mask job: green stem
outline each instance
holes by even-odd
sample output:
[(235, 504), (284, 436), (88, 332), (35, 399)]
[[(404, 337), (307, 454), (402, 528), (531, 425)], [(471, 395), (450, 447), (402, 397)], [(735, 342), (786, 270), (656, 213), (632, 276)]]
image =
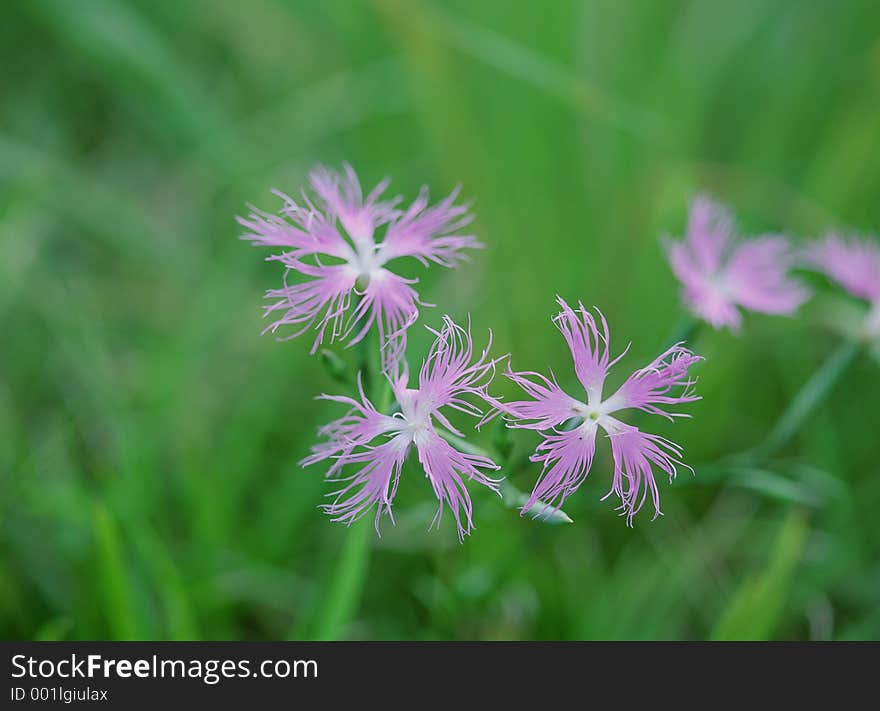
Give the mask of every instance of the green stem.
[(861, 347), (859, 343), (847, 341), (839, 345), (801, 388), (777, 422), (765, 440), (746, 455), (753, 459), (766, 459), (782, 449), (796, 434), (807, 419), (824, 400), (830, 392), (835, 383), (855, 359)]
[(701, 330), (703, 325), (703, 321), (697, 319), (691, 315), (685, 314), (673, 328), (665, 340), (666, 347), (671, 347), (677, 343), (684, 342), (690, 343), (694, 341)]
[[(329, 578), (325, 593), (315, 614), (311, 637), (318, 640), (337, 640), (344, 637), (350, 623), (357, 613), (369, 569), (374, 528), (369, 521), (358, 521), (352, 525), (338, 553), (337, 562)], [(363, 379), (363, 386), (368, 397), (383, 411), (387, 410), (390, 390), (386, 379), (381, 373), (381, 358), (377, 339), (372, 331), (359, 343), (358, 356), (358, 367)]]
[(339, 552), (339, 557), (323, 600), (316, 614), (311, 638), (321, 641), (336, 641), (343, 637), (351, 621), (357, 613), (369, 567), (372, 537), (375, 533), (371, 521), (361, 520), (352, 525)]

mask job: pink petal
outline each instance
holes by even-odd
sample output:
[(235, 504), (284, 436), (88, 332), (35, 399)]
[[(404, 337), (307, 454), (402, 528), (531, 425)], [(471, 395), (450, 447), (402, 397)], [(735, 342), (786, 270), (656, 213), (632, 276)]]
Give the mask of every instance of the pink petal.
[[(264, 315), (282, 313), (264, 330), (274, 332), (283, 327), (292, 326), (297, 329), (285, 339), (300, 336), (314, 326), (318, 332), (310, 352), (314, 353), (323, 341), (328, 328), (330, 342), (339, 337), (343, 331), (344, 317), (349, 306), (357, 275), (347, 265), (313, 266), (289, 257), (283, 260), (288, 269), (284, 288), (267, 291), (267, 298), (279, 300), (264, 309)], [(287, 284), (287, 275), (291, 272), (296, 272), (313, 278), (297, 284)]]
[(530, 496), (522, 510), (523, 515), (529, 511), (538, 501), (542, 501), (556, 509), (560, 508), (567, 497), (576, 491), (589, 473), (595, 452), (597, 427), (594, 421), (588, 421), (571, 431), (547, 433), (530, 460), (543, 464), (543, 468)]
[(580, 403), (563, 391), (555, 380), (548, 378), (537, 372), (525, 371), (516, 372), (508, 368), (505, 375), (524, 390), (533, 399), (498, 403), (496, 407), (520, 420), (511, 422), (512, 427), (526, 428), (543, 430), (555, 427), (578, 414), (574, 408)]
[(695, 267), (705, 274), (717, 271), (721, 264), (723, 256), (733, 234), (733, 218), (725, 207), (702, 194), (694, 200), (691, 206), (685, 240), (690, 250)]
[(375, 526), (379, 534), (379, 522), (383, 513), (389, 515), (393, 524), (392, 504), (397, 488), (401, 471), (411, 443), (411, 438), (405, 434), (400, 434), (383, 444), (368, 450), (348, 455), (344, 464), (364, 464), (354, 475), (344, 481), (348, 482), (344, 487), (327, 495), (335, 497), (332, 503), (321, 506), (323, 510), (331, 516), (333, 521), (345, 523), (349, 525), (377, 506)]
[(380, 248), (382, 257), (388, 260), (404, 256), (413, 256), (426, 265), (430, 261), (446, 267), (454, 267), (460, 261), (468, 259), (462, 250), (483, 247), (472, 235), (461, 235), (456, 233), (474, 219), (469, 212), (469, 205), (455, 205), (454, 202), (458, 195), (458, 188), (439, 204), (428, 207), (428, 190), (424, 187), (415, 202), (397, 219), (390, 224)]
[(397, 213), (394, 207), (399, 201), (399, 197), (389, 201), (379, 201), (380, 196), (387, 188), (390, 181), (386, 179), (380, 182), (368, 196), (364, 199), (358, 178), (352, 167), (347, 162), (344, 166), (345, 175), (341, 175), (324, 167), (319, 167), (310, 174), (310, 183), (329, 211), (331, 215), (337, 217), (348, 234), (354, 241), (367, 241), (372, 240), (375, 229), (393, 219)]
[(319, 435), (327, 439), (311, 447), (312, 454), (300, 461), (301, 466), (308, 466), (332, 457), (336, 460), (326, 474), (329, 478), (335, 474), (347, 463), (349, 455), (358, 447), (368, 447), (375, 438), (383, 434), (398, 431), (404, 426), (401, 420), (379, 412), (364, 392), (362, 380), (359, 373), (358, 380), (359, 400), (345, 396), (320, 395), (319, 399), (332, 401), (347, 405), (351, 408), (344, 416), (325, 425), (319, 429)]
[(587, 393), (591, 404), (601, 398), (602, 389), (609, 367), (621, 357), (609, 362), (610, 336), (607, 323), (603, 315), (597, 310), (600, 318), (601, 332), (595, 318), (579, 303), (577, 313), (560, 297), (556, 299), (562, 310), (554, 319), (554, 323), (566, 339), (574, 361), (575, 372)]
[(481, 469), (498, 470), (498, 466), (488, 458), (460, 452), (434, 432), (420, 432), (415, 439), (420, 461), (431, 483), (440, 504), (432, 525), (439, 525), (444, 507), (450, 508), (456, 524), (460, 541), (473, 530), (472, 503), (465, 484), (465, 478), (476, 482), (498, 493), (500, 481), (487, 476)]
[(376, 326), (382, 350), (382, 359), (383, 369), (388, 373), (395, 373), (406, 349), (406, 331), (418, 316), (419, 295), (411, 286), (416, 280), (405, 279), (385, 269), (380, 269), (373, 273), (342, 337), (347, 338), (353, 333), (348, 345), (354, 345), (363, 339), (371, 327)]
[(458, 325), (447, 315), (443, 317), (443, 324), (439, 332), (430, 329), (436, 337), (419, 373), (419, 406), (432, 413), (445, 405), (477, 417), (483, 414), (477, 406), (463, 399), (464, 395), (484, 396), (486, 388), (494, 377), (496, 365), (502, 358), (491, 359), (488, 354), (492, 344), (492, 335), (490, 331), (487, 343), (479, 357), (475, 358), (470, 326), (466, 329)]
[(626, 516), (628, 525), (632, 525), (632, 520), (642, 507), (650, 494), (655, 512), (654, 518), (661, 514), (659, 492), (653, 473), (654, 466), (668, 475), (670, 482), (675, 478), (678, 466), (685, 466), (681, 460), (682, 451), (676, 444), (662, 437), (644, 433), (633, 427), (616, 422), (615, 430), (609, 435), (614, 463), (614, 470), (612, 486), (605, 498), (614, 494), (620, 499), (621, 514)]
[(805, 261), (835, 281), (854, 296), (874, 302), (880, 301), (880, 244), (870, 239), (842, 238), (836, 235), (830, 235), (823, 240), (818, 241), (806, 249), (803, 254)]
[(765, 236), (744, 242), (736, 247), (724, 268), (724, 280), (733, 300), (742, 306), (753, 311), (772, 314), (792, 314), (811, 294), (801, 283), (787, 276), (792, 262), (788, 240), (780, 236)]
[[(660, 355), (647, 366), (634, 372), (612, 397), (608, 398), (603, 405), (603, 409), (607, 414), (621, 409), (632, 408), (640, 409), (650, 413), (664, 416), (671, 419), (676, 416), (689, 416), (679, 413), (669, 413), (657, 405), (678, 404), (696, 401), (702, 398), (693, 394), (692, 388), (697, 382), (689, 377), (689, 369), (703, 358), (677, 343)], [(675, 388), (682, 388), (681, 392), (675, 395), (668, 394)]]

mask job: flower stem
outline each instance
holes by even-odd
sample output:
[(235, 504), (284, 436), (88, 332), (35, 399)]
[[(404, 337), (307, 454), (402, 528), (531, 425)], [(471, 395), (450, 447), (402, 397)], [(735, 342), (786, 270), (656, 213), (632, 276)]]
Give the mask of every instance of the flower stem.
[(667, 348), (681, 342), (690, 342), (694, 341), (702, 328), (703, 322), (686, 313), (671, 330), (664, 342)]
[[(358, 610), (369, 569), (374, 529), (370, 522), (361, 520), (351, 524), (349, 532), (336, 556), (337, 561), (329, 577), (325, 592), (315, 614), (310, 636), (314, 639), (325, 641), (337, 640), (345, 636), (346, 631)], [(381, 371), (381, 359), (378, 340), (371, 331), (360, 343), (358, 349), (358, 370), (362, 375), (365, 392), (379, 407), (388, 397), (388, 384)]]
[(334, 641), (344, 637), (351, 621), (357, 613), (362, 595), (371, 556), (371, 539), (374, 534), (374, 529), (371, 521), (360, 520), (353, 524), (338, 554), (338, 561), (331, 576), (324, 599), (316, 613), (310, 638), (321, 641)]
[(759, 460), (769, 458), (785, 446), (794, 436), (820, 403), (824, 401), (836, 382), (854, 360), (862, 346), (858, 342), (845, 341), (838, 346), (806, 382), (795, 396), (764, 441), (748, 453), (748, 457)]

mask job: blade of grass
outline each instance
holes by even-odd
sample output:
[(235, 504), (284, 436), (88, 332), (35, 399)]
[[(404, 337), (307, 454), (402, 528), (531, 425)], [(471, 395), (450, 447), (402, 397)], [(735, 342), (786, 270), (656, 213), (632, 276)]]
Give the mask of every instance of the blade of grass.
[(200, 638), (186, 582), (184, 581), (179, 568), (171, 556), (166, 544), (145, 522), (133, 522), (126, 527), (128, 536), (152, 580), (152, 589), (156, 592), (164, 613), (166, 628), (162, 638), (174, 641), (192, 641)]
[(809, 528), (804, 513), (792, 510), (781, 525), (770, 553), (770, 559), (763, 570), (746, 578), (738, 588), (722, 613), (711, 634), (712, 640), (764, 640), (772, 638), (778, 627), (793, 580), (795, 571), (809, 533)]
[(237, 161), (236, 141), (230, 139), (229, 127), (222, 112), (213, 107), (213, 101), (202, 90), (183, 62), (176, 59), (164, 38), (150, 23), (146, 16), (131, 4), (97, 0), (83, 4), (73, 4), (58, 0), (36, 0), (25, 5), (33, 18), (58, 40), (71, 48), (73, 56), (80, 60), (85, 59), (95, 68), (99, 79), (110, 82), (114, 88), (140, 110), (148, 109), (157, 119), (156, 124), (162, 127), (161, 137), (166, 138), (169, 133), (190, 146), (212, 145), (213, 150), (202, 154), (216, 169)]
[[(564, 101), (583, 114), (605, 122), (644, 140), (656, 142), (662, 132), (662, 124), (657, 116), (639, 107), (627, 104), (595, 84), (560, 67), (537, 52), (506, 36), (426, 4), (406, 2), (410, 11), (422, 17), (421, 21), (429, 24), (436, 36), (459, 51), (501, 72), (511, 75)], [(381, 5), (397, 12), (404, 10), (400, 0), (381, 0)]]
[(34, 641), (60, 641), (65, 639), (71, 631), (73, 627), (73, 621), (68, 617), (63, 616), (53, 618), (42, 624), (33, 637)]
[(102, 602), (111, 637), (117, 641), (141, 639), (152, 635), (145, 635), (141, 626), (133, 603), (134, 593), (125, 568), (122, 542), (119, 530), (108, 509), (103, 503), (95, 502), (92, 508), (92, 529), (95, 542), (96, 570)]

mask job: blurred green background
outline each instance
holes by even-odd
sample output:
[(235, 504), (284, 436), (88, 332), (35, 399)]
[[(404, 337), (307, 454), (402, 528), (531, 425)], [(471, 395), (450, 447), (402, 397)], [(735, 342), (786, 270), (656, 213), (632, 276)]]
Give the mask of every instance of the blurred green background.
[[(413, 197), (424, 182), (438, 198), (460, 181), (478, 216), (474, 229), (488, 247), (458, 271), (412, 269), (428, 302), (423, 323), (471, 314), (478, 340), (490, 326), (518, 368), (555, 369), (564, 385), (573, 381), (564, 342), (549, 322), (556, 293), (603, 308), (619, 348), (632, 338), (633, 349), (612, 380), (653, 358), (683, 313), (658, 238), (681, 233), (690, 196), (705, 189), (734, 207), (744, 230), (816, 235), (837, 224), (868, 231), (880, 223), (880, 8), (873, 0), (696, 2), (313, 1), (30, 0), (3, 4), (0, 156), (0, 634), (3, 638), (307, 639), (877, 638), (880, 634), (879, 364), (861, 354), (795, 440), (761, 472), (720, 473), (710, 462), (756, 444), (839, 339), (817, 317), (832, 289), (815, 279), (820, 296), (795, 319), (748, 316), (741, 336), (703, 330), (695, 346), (706, 358), (692, 420), (650, 423), (683, 445), (697, 475), (661, 483), (664, 518), (642, 512), (631, 531), (602, 497), (610, 484), (610, 456), (601, 442), (592, 475), (565, 507), (575, 524), (556, 527), (523, 519), (474, 486), (476, 531), (459, 546), (448, 516), (440, 532), (426, 530), (436, 505), (422, 473), (410, 465), (400, 487), (396, 529), (385, 523), (382, 539), (330, 523), (316, 507), (328, 489), (318, 468), (298, 468), (319, 424), (342, 413), (312, 396), (340, 389), (307, 354), (309, 342), (260, 337), (262, 292), (279, 284), (279, 269), (238, 238), (246, 201), (274, 211), (273, 186), (294, 194), (313, 164), (351, 162), (368, 185), (390, 174), (394, 191)], [(410, 340), (417, 359), (429, 342), (420, 325)], [(518, 455), (537, 444), (534, 433), (517, 433)], [(516, 485), (528, 489), (537, 471), (514, 472)]]

